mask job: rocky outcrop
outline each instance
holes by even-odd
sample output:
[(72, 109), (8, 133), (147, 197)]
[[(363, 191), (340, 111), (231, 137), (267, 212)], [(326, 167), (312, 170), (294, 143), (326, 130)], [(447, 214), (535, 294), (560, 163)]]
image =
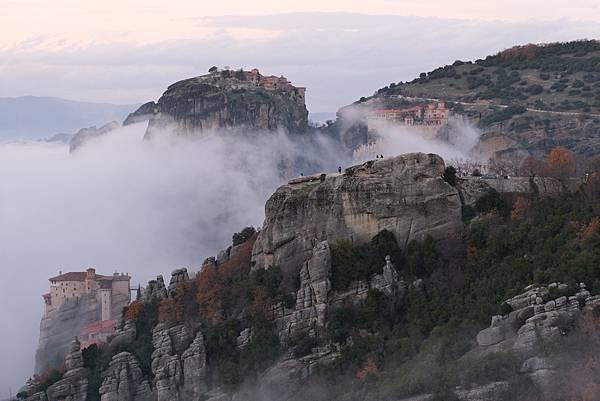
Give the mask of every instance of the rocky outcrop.
[(154, 382), (158, 401), (185, 401), (198, 398), (207, 389), (205, 380), (206, 372), (206, 353), (203, 334), (199, 331), (194, 336), (193, 329), (186, 325), (169, 326), (161, 323), (153, 330), (153, 339), (154, 351), (152, 355), (152, 371), (155, 376)]
[(490, 352), (507, 351), (513, 351), (525, 355), (534, 352), (539, 346), (541, 342), (563, 334), (572, 327), (581, 309), (581, 305), (593, 306), (600, 303), (599, 297), (590, 295), (583, 283), (578, 285), (578, 290), (574, 295), (566, 296), (568, 289), (565, 284), (553, 283), (547, 287), (534, 285), (527, 287), (524, 292), (506, 301), (513, 311), (504, 316), (493, 316), (490, 327), (483, 330), (477, 335), (478, 351)]
[[(97, 321), (101, 320), (101, 304), (94, 294), (84, 294), (77, 298), (67, 300), (57, 309), (49, 311), (42, 317), (40, 325), (40, 334), (38, 346), (36, 353), (35, 368), (36, 373), (41, 373), (49, 368), (59, 366), (69, 351), (71, 339), (78, 336), (83, 327)], [(111, 309), (112, 313), (111, 319), (120, 320), (121, 311), (129, 302), (129, 297), (113, 296)]]
[(48, 387), (46, 393), (48, 401), (84, 401), (87, 399), (88, 377), (87, 379), (88, 371), (84, 367), (83, 359), (79, 341), (76, 339), (71, 342), (70, 348), (70, 352), (65, 359), (65, 372), (62, 379)]
[(171, 277), (168, 288), (167, 292), (168, 296), (172, 298), (175, 294), (176, 289), (178, 284), (189, 280), (189, 276), (186, 268), (179, 268), (181, 269), (176, 269), (171, 273)]
[(276, 264), (287, 272), (298, 272), (303, 264), (311, 254), (314, 242), (328, 240), (331, 244), (340, 239), (350, 239), (356, 244), (368, 241), (375, 235), (385, 229), (394, 233), (400, 245), (404, 245), (413, 240), (421, 240), (428, 236), (438, 239), (445, 238), (461, 229), (461, 202), (457, 190), (443, 180), (444, 162), (439, 156), (432, 154), (415, 153), (382, 160), (370, 161), (361, 165), (349, 168), (342, 174), (329, 175), (320, 179), (281, 186), (267, 201), (265, 222), (253, 249), (254, 268), (264, 268)]
[[(398, 273), (389, 256), (387, 256), (381, 274), (373, 275), (368, 282), (361, 281), (353, 283), (348, 291), (340, 292), (333, 291), (330, 280), (331, 266), (331, 253), (328, 241), (323, 241), (316, 244), (312, 251), (312, 255), (303, 265), (300, 271), (300, 287), (296, 294), (295, 307), (288, 309), (282, 302), (273, 307), (273, 313), (279, 337), (282, 342), (299, 335), (316, 336), (327, 325), (329, 309), (358, 303), (366, 299), (369, 289), (376, 289), (395, 299), (401, 298), (405, 291), (405, 284)], [(242, 334), (238, 340), (240, 346), (247, 343), (250, 332)]]
[(69, 143), (69, 152), (73, 152), (85, 145), (111, 132), (120, 127), (120, 123), (113, 121), (98, 128), (95, 126), (84, 128), (78, 131), (71, 139)]
[(222, 71), (180, 81), (168, 87), (156, 104), (147, 103), (127, 118), (127, 124), (142, 120), (149, 117), (149, 124), (146, 134), (146, 139), (165, 132), (174, 131), (177, 135), (194, 136), (210, 131), (227, 131), (234, 132), (257, 131), (282, 131), (292, 133), (302, 132), (306, 129), (308, 113), (304, 101), (303, 90), (290, 86), (283, 90), (269, 89), (254, 83), (231, 71)]
[(158, 113), (158, 107), (154, 101), (150, 101), (142, 105), (134, 112), (129, 114), (123, 122), (123, 126), (144, 122), (149, 120)]
[(130, 344), (133, 343), (136, 337), (137, 331), (135, 323), (133, 320), (125, 320), (122, 326), (117, 328), (113, 337), (110, 342), (110, 346), (113, 347)]
[(112, 357), (108, 367), (102, 374), (102, 384), (99, 390), (101, 401), (152, 401), (156, 398), (152, 391), (148, 382), (143, 376), (142, 371), (137, 360), (131, 353), (126, 352), (122, 352)]
[(142, 293), (142, 299), (145, 301), (150, 301), (154, 299), (158, 299), (158, 300), (167, 298), (167, 289), (165, 286), (164, 280), (162, 275), (158, 275), (156, 280), (149, 280), (148, 284)]
[(284, 340), (298, 333), (304, 333), (315, 335), (317, 330), (324, 327), (326, 323), (329, 295), (331, 288), (330, 280), (331, 256), (328, 241), (323, 241), (315, 246), (312, 257), (304, 263), (300, 271), (300, 288), (297, 292), (294, 310), (286, 310), (283, 305), (277, 305), (275, 310), (276, 322), (280, 339)]
[(465, 358), (479, 358), (487, 354), (500, 352), (509, 353), (523, 361), (521, 369), (521, 373), (529, 376), (530, 380), (547, 399), (554, 399), (552, 395), (559, 381), (555, 380), (557, 376), (556, 362), (550, 358), (542, 356), (543, 344), (567, 334), (574, 326), (577, 318), (583, 309), (592, 309), (600, 304), (600, 295), (592, 296), (583, 283), (578, 284), (575, 292), (571, 292), (567, 285), (558, 283), (553, 283), (547, 286), (533, 285), (526, 287), (522, 293), (505, 302), (514, 310), (503, 316), (493, 316), (490, 326), (477, 334), (477, 347), (468, 353)]

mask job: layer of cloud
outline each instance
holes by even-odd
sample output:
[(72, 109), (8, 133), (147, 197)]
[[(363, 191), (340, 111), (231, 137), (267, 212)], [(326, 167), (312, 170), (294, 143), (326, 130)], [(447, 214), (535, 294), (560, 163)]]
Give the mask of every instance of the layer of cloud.
[(311, 143), (294, 143), (284, 135), (268, 134), (251, 138), (226, 138), (216, 135), (192, 142), (162, 138), (143, 142), (144, 124), (121, 129), (68, 155), (68, 146), (33, 142), (0, 145), (0, 268), (4, 284), (0, 297), (0, 322), (3, 328), (0, 334), (0, 399), (8, 395), (8, 388), (16, 389), (33, 370), (33, 360), (43, 302), (41, 296), (48, 288), (47, 279), (60, 271), (82, 271), (94, 265), (99, 273), (109, 274), (116, 270), (133, 274), (133, 285), (142, 284), (159, 274), (169, 275), (172, 269), (183, 266), (196, 270), (204, 259), (230, 244), (232, 234), (249, 225), (260, 226), (263, 220), (265, 200), (282, 181), (278, 168), (282, 159), (292, 160), (303, 154), (313, 166), (342, 163), (331, 156), (333, 149), (326, 140), (317, 138)]
[[(117, 42), (79, 43), (70, 39), (56, 48), (46, 44), (58, 39), (42, 37), (0, 50), (0, 96), (51, 95), (75, 99), (119, 103), (136, 103), (157, 99), (167, 86), (178, 80), (202, 74), (211, 66), (258, 67), (266, 73), (285, 74), (296, 84), (308, 87), (307, 96), (308, 107), (312, 112), (332, 111), (392, 82), (411, 80), (420, 73), (454, 61), (480, 58), (516, 44), (600, 37), (600, 23), (562, 20), (542, 22), (477, 22), (464, 20), (337, 13), (305, 13), (262, 16), (196, 18), (193, 23), (208, 30), (212, 33), (199, 39), (175, 39), (141, 44), (125, 41)], [(242, 33), (246, 31), (270, 31), (272, 35), (245, 38), (231, 34), (232, 30)]]

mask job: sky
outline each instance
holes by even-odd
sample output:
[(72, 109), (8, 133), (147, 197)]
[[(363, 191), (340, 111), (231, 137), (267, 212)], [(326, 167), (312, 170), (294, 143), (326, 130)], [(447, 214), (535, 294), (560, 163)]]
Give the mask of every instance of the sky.
[[(211, 65), (261, 69), (266, 74), (284, 74), (295, 84), (307, 87), (307, 104), (310, 112), (331, 112), (392, 82), (404, 81), (457, 59), (474, 60), (516, 44), (600, 38), (599, 1), (515, 0), (494, 1), (308, 0), (207, 1), (101, 0), (0, 0), (0, 97), (31, 95), (62, 97), (75, 100), (132, 104), (157, 99), (172, 82), (205, 73)], [(197, 266), (203, 257), (226, 245), (232, 233), (246, 225), (259, 225), (263, 219), (264, 201), (280, 182), (269, 154), (295, 150), (281, 137), (262, 149), (248, 148), (246, 144), (203, 143), (192, 147), (169, 144), (159, 148), (139, 144), (144, 128), (134, 126), (71, 157), (64, 146), (40, 143), (0, 145), (0, 270), (5, 277), (17, 277), (25, 271), (28, 278), (0, 294), (0, 356), (0, 377), (0, 399), (16, 388), (31, 371), (46, 279), (60, 269), (73, 270), (95, 265), (102, 272), (116, 269), (134, 272), (136, 283), (183, 265)], [(399, 151), (420, 149), (421, 143), (391, 143)], [(255, 160), (242, 160), (252, 154), (260, 156)]]
[(600, 37), (600, 3), (596, 1), (574, 0), (567, 4), (556, 0), (455, 1), (353, 0), (304, 0), (220, 1), (88, 0), (0, 0), (0, 96), (42, 95), (89, 101), (134, 104), (157, 99), (168, 85), (178, 80), (202, 74), (211, 66), (258, 67), (265, 73), (284, 74), (296, 84), (308, 87), (307, 102), (310, 112), (331, 112), (391, 82), (412, 79), (420, 73), (460, 59), (476, 59), (520, 43)]

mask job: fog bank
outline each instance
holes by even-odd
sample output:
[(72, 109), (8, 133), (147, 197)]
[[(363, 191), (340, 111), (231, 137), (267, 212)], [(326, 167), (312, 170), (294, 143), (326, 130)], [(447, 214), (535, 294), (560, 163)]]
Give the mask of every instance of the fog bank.
[(0, 296), (0, 321), (4, 329), (0, 332), (0, 400), (17, 389), (32, 372), (40, 318), (43, 307), (42, 295), (49, 287), (47, 279), (60, 271), (81, 271), (90, 266), (95, 266), (100, 274), (109, 274), (116, 270), (133, 274), (132, 287), (162, 273), (167, 279), (171, 269), (183, 266), (196, 270), (204, 258), (227, 246), (233, 233), (248, 225), (261, 226), (264, 215), (264, 203), (273, 190), (284, 181), (278, 171), (283, 158), (291, 160), (301, 154), (315, 165), (325, 161), (334, 166), (341, 162), (331, 155), (332, 149), (327, 141), (318, 139), (310, 144), (295, 144), (282, 134), (265, 134), (246, 141), (241, 137), (224, 139), (216, 135), (196, 141), (175, 140), (169, 136), (151, 141), (141, 141), (146, 127), (142, 124), (120, 129), (69, 154), (67, 146), (41, 142), (30, 142), (0, 145), (0, 268), (5, 281)]

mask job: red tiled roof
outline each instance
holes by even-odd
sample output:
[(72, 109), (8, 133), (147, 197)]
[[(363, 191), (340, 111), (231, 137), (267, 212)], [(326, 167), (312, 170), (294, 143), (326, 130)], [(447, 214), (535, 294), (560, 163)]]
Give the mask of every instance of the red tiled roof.
[[(69, 272), (50, 278), (49, 281), (85, 281), (87, 276), (87, 272)], [(94, 279), (98, 281), (104, 280), (109, 281), (118, 280), (116, 281), (123, 280), (130, 280), (130, 276), (126, 275), (120, 275), (106, 276), (95, 274)]]
[(115, 330), (117, 324), (116, 320), (106, 320), (104, 321), (98, 321), (85, 326), (80, 330), (80, 336), (84, 337), (92, 333), (100, 333), (104, 332), (104, 333), (108, 332), (109, 333)]

